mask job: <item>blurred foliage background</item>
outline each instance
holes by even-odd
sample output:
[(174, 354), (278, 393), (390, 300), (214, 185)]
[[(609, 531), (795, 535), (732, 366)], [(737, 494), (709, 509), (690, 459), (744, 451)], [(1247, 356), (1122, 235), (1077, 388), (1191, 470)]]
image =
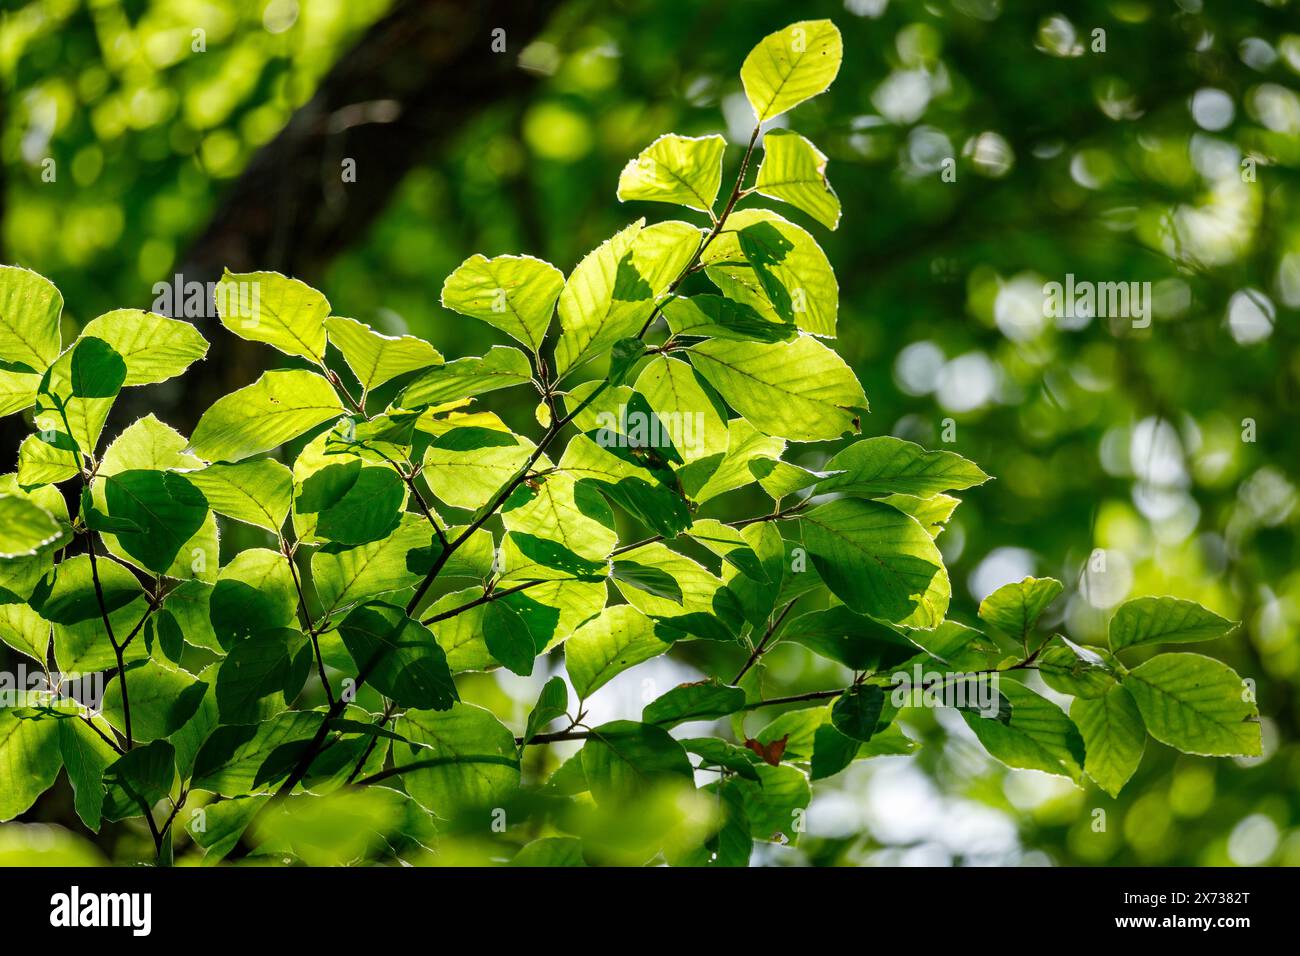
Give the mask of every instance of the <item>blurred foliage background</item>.
[[(999, 480), (969, 493), (940, 543), (953, 575), (955, 617), (970, 620), (985, 593), (1032, 572), (1068, 582), (1050, 624), (1078, 641), (1103, 641), (1109, 610), (1131, 594), (1165, 593), (1194, 599), (1244, 625), (1212, 652), (1255, 681), (1265, 725), (1263, 759), (1228, 761), (1182, 756), (1155, 743), (1121, 798), (991, 762), (948, 713), (910, 713), (906, 724), (927, 743), (918, 757), (868, 760), (818, 787), (799, 848), (765, 847), (761, 863), (1300, 864), (1300, 510), (1297, 506), (1300, 263), (1300, 15), (1288, 0), (1021, 0), (805, 0), (454, 3), (372, 0), (4, 0), (0, 27), (2, 260), (39, 270), (63, 290), (70, 329), (114, 307), (147, 307), (175, 273), (203, 281), (221, 267), (282, 269), (322, 288), (338, 313), (428, 338), (450, 358), (483, 352), (493, 333), (438, 306), (442, 279), (470, 253), (530, 252), (569, 270), (584, 253), (634, 218), (677, 213), (613, 198), (621, 166), (661, 132), (728, 134), (733, 171), (752, 123), (737, 71), (752, 44), (796, 17), (832, 17), (844, 34), (845, 66), (830, 92), (783, 118), (824, 149), (845, 216), (834, 234), (783, 207), (821, 240), (841, 282), (840, 352), (855, 366), (873, 406), (863, 434), (891, 434), (966, 454)], [(1044, 318), (1044, 283), (1151, 282), (1151, 325), (1089, 314)], [(200, 372), (213, 382), (150, 390), (161, 418), (186, 431), (215, 391), (252, 382), (269, 352), (215, 352)], [(787, 694), (837, 685), (833, 665), (780, 646), (767, 656), (766, 681)], [(528, 681), (484, 676), (464, 694), (525, 715), (545, 674)], [(636, 714), (643, 687), (611, 685), (608, 717)], [(531, 419), (529, 396), (502, 393), (506, 420)], [(687, 658), (655, 672), (665, 688), (696, 673)], [(71, 820), (57, 790), (29, 819)], [(17, 831), (0, 838), (0, 859), (31, 852)], [(340, 164), (355, 158), (357, 183), (340, 187)], [(5, 432), (3, 471), (11, 468), (17, 438)], [(343, 71), (366, 65), (364, 92)]]

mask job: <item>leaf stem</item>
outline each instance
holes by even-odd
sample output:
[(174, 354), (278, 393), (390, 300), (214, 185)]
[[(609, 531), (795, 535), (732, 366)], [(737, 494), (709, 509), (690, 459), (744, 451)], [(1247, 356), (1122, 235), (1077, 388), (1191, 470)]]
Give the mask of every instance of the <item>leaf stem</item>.
[(769, 643), (772, 638), (799, 599), (797, 597), (787, 603), (775, 620), (771, 622), (761, 640), (755, 647), (752, 653), (733, 679), (730, 684), (737, 684), (766, 651)]

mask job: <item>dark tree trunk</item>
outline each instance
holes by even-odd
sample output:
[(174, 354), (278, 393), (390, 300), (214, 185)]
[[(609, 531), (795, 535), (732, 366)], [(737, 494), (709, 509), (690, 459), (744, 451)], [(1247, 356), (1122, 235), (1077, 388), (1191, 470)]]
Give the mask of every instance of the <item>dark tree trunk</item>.
[[(531, 84), (530, 77), (517, 66), (518, 53), (538, 32), (557, 3), (553, 0), (401, 0), (387, 16), (375, 24), (332, 68), (311, 100), (299, 109), (279, 135), (259, 151), (226, 194), (219, 209), (181, 258), (177, 270), (186, 283), (217, 281), (225, 267), (233, 271), (277, 271), (312, 282), (336, 256), (360, 239), (385, 207), (407, 172), (436, 154), (486, 107), (517, 95)], [(204, 325), (212, 346), (207, 360), (192, 368), (170, 401), (154, 388), (147, 407), (122, 395), (119, 427), (152, 409), (187, 434), (203, 411), (220, 395), (249, 383), (266, 359), (266, 349)], [(505, 30), (505, 52), (494, 52), (494, 30)], [(355, 181), (343, 181), (344, 160), (355, 170)]]

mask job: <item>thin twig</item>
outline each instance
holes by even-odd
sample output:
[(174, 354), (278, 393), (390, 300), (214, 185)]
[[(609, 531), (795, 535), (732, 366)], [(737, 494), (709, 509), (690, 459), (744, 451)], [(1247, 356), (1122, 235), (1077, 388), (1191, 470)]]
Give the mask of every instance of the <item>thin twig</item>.
[(796, 597), (789, 602), (776, 618), (769, 625), (761, 640), (755, 647), (752, 653), (733, 679), (731, 684), (736, 685), (765, 652), (772, 637), (800, 598)]

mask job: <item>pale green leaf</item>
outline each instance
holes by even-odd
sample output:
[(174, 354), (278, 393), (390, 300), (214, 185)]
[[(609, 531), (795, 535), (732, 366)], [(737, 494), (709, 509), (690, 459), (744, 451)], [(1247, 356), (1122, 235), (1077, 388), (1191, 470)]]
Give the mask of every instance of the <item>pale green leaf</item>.
[(599, 616), (580, 627), (565, 643), (566, 666), (575, 690), (581, 699), (585, 699), (622, 671), (666, 652), (671, 645), (656, 636), (654, 624), (645, 614), (630, 605), (619, 605), (608, 608)]
[(483, 507), (524, 465), (534, 448), (532, 442), (508, 432), (476, 427), (453, 428), (432, 441), (425, 452), (423, 475), (434, 495), (451, 506), (473, 510)]
[(344, 410), (332, 386), (321, 375), (305, 370), (267, 371), (254, 383), (218, 399), (202, 416), (191, 437), (190, 451), (208, 461), (237, 461), (272, 449), (322, 423), (343, 414)]
[(513, 734), (490, 712), (473, 704), (456, 703), (447, 711), (411, 710), (397, 720), (394, 730), (411, 743), (396, 743), (392, 749), (395, 765), (417, 767), (403, 775), (407, 790), (423, 807), (441, 817), (450, 818), (463, 808), (497, 806), (517, 788), (520, 780), (519, 761)]
[(895, 623), (920, 628), (934, 628), (944, 620), (951, 592), (948, 575), (939, 552), (930, 536), (915, 520), (886, 505), (871, 501), (839, 499), (820, 506), (800, 517), (804, 542), (820, 575), (832, 592), (852, 609)]
[(216, 311), (223, 325), (236, 335), (249, 340), (268, 344), (287, 354), (304, 357), (318, 364), (323, 361), (326, 343), (325, 319), (330, 313), (330, 305), (322, 294), (304, 283), (275, 272), (231, 273), (227, 269), (215, 290)]
[(58, 727), (62, 719), (50, 717), (39, 719), (22, 716), (19, 708), (4, 707), (0, 709), (0, 780), (5, 781), (0, 788), (0, 823), (9, 821), (28, 810), (41, 794), (52, 786), (62, 765)]
[(549, 325), (556, 302), (564, 286), (564, 275), (548, 262), (529, 256), (502, 255), (490, 259), (474, 254), (445, 279), (440, 299), (444, 307), (482, 320), (515, 338), (535, 353), (539, 351)]
[(1004, 585), (983, 599), (978, 610), (979, 617), (1018, 641), (1023, 641), (1033, 629), (1038, 619), (1051, 603), (1062, 593), (1063, 585), (1056, 579), (1027, 577), (1019, 581)]
[(1009, 767), (1038, 770), (1069, 777), (1078, 782), (1082, 775), (1085, 756), (1084, 743), (1077, 728), (1060, 708), (1023, 685), (1010, 680), (1001, 680), (996, 688), (1011, 704), (1012, 710), (1009, 722), (998, 716), (982, 716), (972, 709), (964, 708), (959, 712), (991, 755)]
[(61, 526), (54, 516), (25, 496), (0, 494), (0, 558), (11, 558), (36, 554), (40, 548), (58, 539), (62, 533)]
[(324, 322), (329, 341), (337, 347), (364, 390), (369, 391), (403, 374), (443, 363), (443, 357), (433, 346), (423, 340), (410, 335), (394, 336), (384, 335), (353, 319), (339, 316), (329, 316)]
[(857, 441), (832, 457), (826, 466), (827, 470), (843, 472), (825, 479), (817, 485), (817, 493), (835, 492), (870, 497), (884, 496), (895, 493), (924, 497), (947, 491), (964, 489), (979, 485), (989, 480), (989, 476), (974, 464), (961, 456), (948, 451), (928, 451), (914, 443), (887, 436), (880, 436)]
[(842, 41), (838, 28), (829, 20), (799, 21), (767, 36), (748, 54), (742, 65), (741, 78), (745, 93), (760, 123), (771, 119), (826, 90), (838, 74), (843, 54)]
[(764, 155), (754, 187), (760, 194), (790, 203), (832, 230), (837, 228), (841, 213), (840, 201), (826, 177), (827, 158), (810, 140), (792, 131), (773, 128), (763, 138)]
[(1162, 643), (1188, 643), (1219, 638), (1231, 633), (1237, 625), (1194, 602), (1170, 597), (1140, 597), (1126, 602), (1118, 608), (1111, 620), (1109, 628), (1109, 643), (1112, 651), (1118, 651), (1126, 647)]
[(400, 401), (403, 407), (410, 408), (439, 404), (466, 398), (530, 381), (532, 370), (526, 355), (514, 347), (494, 346), (482, 357), (471, 357), (459, 359), (434, 367), (417, 378), (403, 391)]
[(1114, 685), (1102, 696), (1094, 699), (1076, 698), (1070, 705), (1070, 717), (1079, 729), (1086, 749), (1084, 768), (1087, 775), (1112, 797), (1116, 797), (1139, 766), (1145, 745), (1146, 731), (1141, 714), (1132, 696), (1124, 686)]
[(716, 200), (721, 182), (723, 156), (726, 146), (726, 140), (717, 134), (695, 137), (667, 134), (658, 138), (627, 164), (620, 175), (618, 186), (619, 201), (644, 200), (677, 204), (708, 213)]
[(55, 361), (60, 351), (59, 321), (63, 306), (63, 297), (54, 285), (38, 274), (19, 266), (0, 266), (0, 363), (12, 363), (23, 367), (25, 372), (41, 374)]
[(108, 343), (124, 360), (126, 367), (125, 387), (158, 383), (182, 374), (193, 363), (206, 355), (209, 344), (191, 323), (140, 310), (120, 309), (102, 315), (88, 322), (80, 334), (84, 337), (96, 337)]
[(1212, 756), (1259, 756), (1262, 751), (1261, 728), (1252, 690), (1232, 669), (1217, 660), (1193, 653), (1172, 653), (1155, 656), (1130, 670), (1123, 680), (1123, 686), (1130, 691), (1152, 737), (1186, 753)]
[(561, 375), (590, 358), (609, 349), (616, 341), (637, 335), (655, 311), (659, 298), (692, 261), (703, 237), (699, 229), (685, 222), (670, 221), (644, 227), (639, 219), (583, 258), (569, 277), (557, 303), (562, 332), (556, 351), (557, 373)]
[(203, 495), (213, 511), (275, 533), (280, 532), (292, 502), (293, 484), (292, 474), (286, 466), (270, 459), (257, 459), (228, 464), (218, 463), (197, 471), (187, 472), (185, 476)]
[(21, 487), (28, 488), (61, 482), (81, 474), (81, 456), (75, 451), (62, 449), (46, 442), (36, 435), (29, 435), (20, 444), (18, 456), (17, 479)]
[(731, 214), (726, 228), (701, 256), (708, 276), (727, 297), (748, 306), (774, 325), (793, 325), (815, 336), (835, 337), (838, 311), (838, 282), (827, 257), (811, 234), (771, 210), (749, 209)]
[(693, 364), (726, 401), (754, 427), (767, 435), (798, 441), (831, 440), (858, 429), (868, 401), (851, 369), (836, 353), (811, 337), (801, 336), (789, 342), (769, 344), (743, 341), (709, 340), (695, 345), (690, 351)]

